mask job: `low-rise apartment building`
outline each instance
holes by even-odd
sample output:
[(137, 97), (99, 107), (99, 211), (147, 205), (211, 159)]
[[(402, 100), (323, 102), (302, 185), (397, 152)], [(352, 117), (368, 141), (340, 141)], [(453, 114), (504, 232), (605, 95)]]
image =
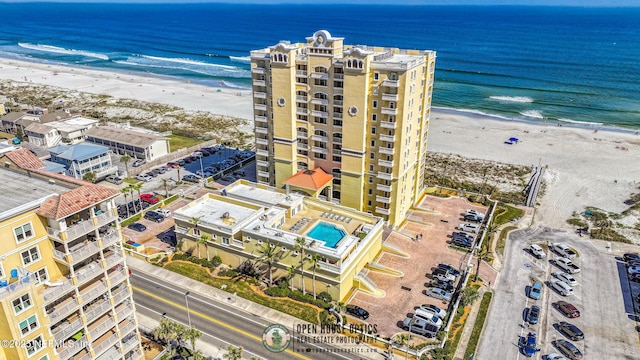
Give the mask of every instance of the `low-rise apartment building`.
[(84, 133), (89, 129), (98, 124), (98, 120), (91, 119), (80, 117), (76, 117), (69, 119), (49, 122), (45, 124), (36, 122), (32, 123), (25, 128), (25, 134), (28, 138), (29, 142), (39, 146), (47, 147), (52, 147), (61, 144), (76, 144), (84, 141), (85, 137)]
[(143, 159), (147, 161), (152, 161), (170, 152), (169, 139), (160, 136), (131, 129), (127, 129), (103, 126), (98, 126), (90, 129), (85, 133), (86, 141), (90, 142), (108, 147), (113, 152), (120, 155), (126, 154), (135, 159)]
[(81, 180), (85, 174), (89, 172), (95, 172), (97, 179), (100, 179), (117, 172), (117, 167), (112, 164), (108, 148), (102, 146), (89, 143), (81, 143), (74, 145), (62, 145), (49, 149), (51, 162), (63, 165), (66, 170), (66, 175), (74, 177)]

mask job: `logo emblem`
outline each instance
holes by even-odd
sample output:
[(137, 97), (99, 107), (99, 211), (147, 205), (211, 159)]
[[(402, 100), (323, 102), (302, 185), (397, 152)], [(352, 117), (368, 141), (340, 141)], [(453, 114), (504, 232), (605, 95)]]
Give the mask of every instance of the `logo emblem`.
[(288, 329), (281, 325), (277, 324), (274, 324), (267, 327), (263, 332), (263, 346), (268, 350), (272, 352), (277, 353), (281, 352), (287, 349), (291, 341), (291, 337)]

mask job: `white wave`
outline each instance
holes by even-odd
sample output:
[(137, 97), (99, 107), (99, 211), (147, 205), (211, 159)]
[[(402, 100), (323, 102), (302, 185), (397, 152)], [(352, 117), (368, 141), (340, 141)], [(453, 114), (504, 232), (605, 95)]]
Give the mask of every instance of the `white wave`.
[(532, 103), (533, 99), (529, 97), (521, 96), (491, 96), (488, 98), (495, 100), (507, 102), (530, 103)]
[(71, 55), (78, 55), (88, 57), (96, 58), (104, 60), (109, 60), (108, 56), (103, 54), (73, 49), (67, 49), (59, 47), (48, 45), (37, 44), (23, 43), (17, 43), (20, 47), (32, 50), (40, 51), (44, 52), (57, 53)]
[(250, 63), (251, 61), (251, 60), (250, 56), (239, 57), (233, 56), (229, 56), (229, 59), (232, 61), (243, 63)]
[(131, 66), (145, 67), (167, 69), (182, 70), (201, 74), (209, 76), (217, 76), (239, 78), (243, 78), (250, 77), (250, 72), (245, 69), (241, 69), (233, 67), (221, 67), (223, 68), (215, 67), (214, 68), (208, 67), (189, 66), (169, 65), (164, 65), (160, 63), (145, 62), (143, 63), (133, 61), (131, 57), (127, 61), (119, 60), (113, 62), (115, 63)]
[(521, 114), (521, 115), (533, 118), (542, 119), (544, 118), (540, 110), (527, 110), (519, 113)]
[(152, 60), (168, 62), (184, 64), (215, 67), (227, 69), (231, 69), (232, 70), (237, 67), (224, 65), (201, 62), (189, 59), (179, 58), (168, 58), (151, 56), (145, 55), (141, 55), (141, 57)]
[(594, 126), (601, 126), (604, 124), (603, 123), (584, 121), (580, 121), (564, 118), (563, 118), (556, 119), (561, 122), (565, 122), (575, 124), (587, 125)]

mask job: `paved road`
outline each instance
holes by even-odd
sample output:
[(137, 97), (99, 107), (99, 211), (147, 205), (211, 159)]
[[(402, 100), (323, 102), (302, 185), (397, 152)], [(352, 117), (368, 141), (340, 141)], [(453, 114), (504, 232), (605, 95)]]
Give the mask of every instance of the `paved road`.
[[(553, 324), (563, 320), (577, 325), (585, 334), (585, 340), (572, 342), (583, 352), (586, 359), (638, 359), (638, 335), (634, 328), (636, 324), (628, 315), (628, 296), (623, 296), (625, 277), (620, 275), (618, 262), (613, 255), (600, 252), (587, 240), (570, 233), (552, 230), (542, 227), (534, 227), (512, 233), (505, 249), (505, 262), (475, 359), (519, 359), (525, 357), (518, 352), (518, 336), (525, 336), (528, 331), (537, 331), (541, 350), (534, 358), (541, 359), (545, 355), (557, 351), (552, 342), (565, 337), (554, 328)], [(581, 256), (573, 261), (581, 268), (581, 272), (574, 275), (578, 283), (574, 288), (574, 295), (565, 298), (545, 285), (543, 291), (543, 297), (537, 301), (529, 299), (526, 295), (527, 288), (534, 278), (545, 283), (550, 279), (550, 274), (558, 269), (551, 261), (537, 260), (524, 250), (533, 242), (544, 245), (550, 242), (564, 242), (578, 251)], [(565, 300), (575, 305), (581, 311), (582, 317), (575, 319), (567, 319), (552, 305), (559, 300)], [(540, 322), (525, 329), (524, 322), (525, 309), (535, 304), (541, 308)], [(556, 255), (547, 251), (547, 257), (553, 259)]]
[[(361, 359), (361, 357), (347, 352), (348, 350), (335, 348), (326, 344), (301, 344), (299, 339), (294, 339), (288, 350), (281, 353), (274, 353), (267, 350), (262, 343), (263, 330), (271, 324), (255, 314), (245, 313), (221, 303), (214, 303), (211, 299), (192, 292), (188, 297), (189, 312), (192, 325), (203, 332), (203, 340), (219, 347), (224, 348), (230, 344), (243, 347), (243, 353), (248, 357), (252, 356), (264, 359), (328, 359)], [(133, 287), (137, 310), (144, 315), (160, 319), (163, 313), (168, 317), (185, 324), (190, 323), (187, 315), (186, 300), (184, 294), (189, 290), (139, 272), (132, 272), (130, 279)]]

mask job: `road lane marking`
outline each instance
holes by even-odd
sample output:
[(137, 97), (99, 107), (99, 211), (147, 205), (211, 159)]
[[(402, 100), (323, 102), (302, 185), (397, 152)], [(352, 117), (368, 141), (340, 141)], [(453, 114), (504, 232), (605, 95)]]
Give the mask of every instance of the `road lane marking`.
[[(246, 336), (247, 337), (255, 340), (262, 343), (263, 339), (260, 337), (254, 335), (243, 330), (230, 325), (216, 319), (200, 312), (190, 309), (189, 308), (188, 312), (192, 314), (219, 325)], [(187, 312), (187, 308), (177, 303), (170, 301), (150, 292), (141, 289), (135, 286), (132, 286), (132, 290), (133, 289), (141, 293), (160, 301)], [(285, 352), (305, 360), (310, 360), (312, 359), (292, 351), (286, 348)]]

